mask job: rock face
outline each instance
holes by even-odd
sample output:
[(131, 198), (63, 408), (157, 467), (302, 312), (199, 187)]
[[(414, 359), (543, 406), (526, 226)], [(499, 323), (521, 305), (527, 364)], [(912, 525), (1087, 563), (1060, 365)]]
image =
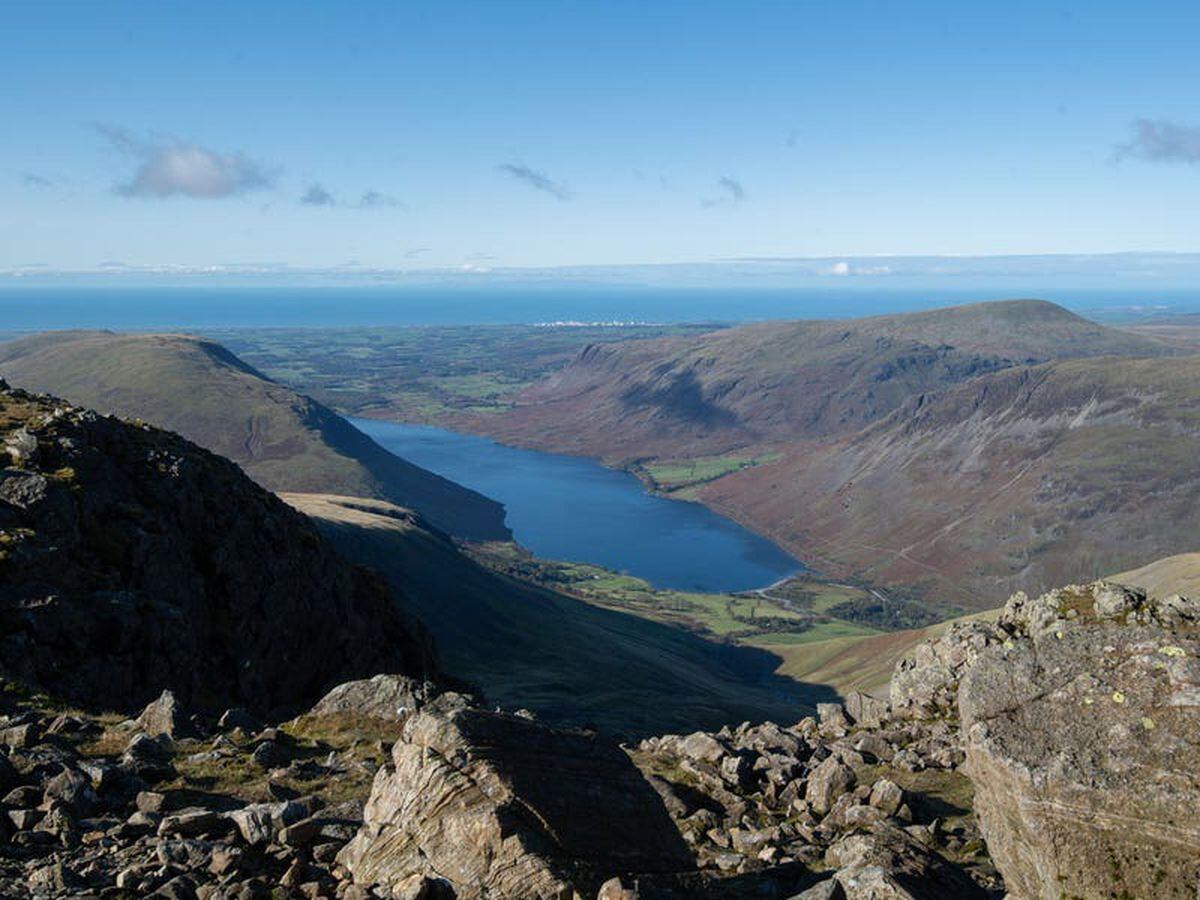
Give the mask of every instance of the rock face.
[(997, 627), (1005, 639), (984, 650), (964, 675), (958, 697), (967, 754), (967, 771), (975, 787), (975, 805), (990, 852), (1013, 896), (1025, 898), (1094, 897), (1193, 897), (1200, 880), (1200, 829), (1195, 822), (1200, 796), (1200, 606), (1177, 597), (1148, 602), (1143, 594), (1109, 584), (1061, 589), (1032, 601), (1019, 594), (1010, 601)]
[(168, 687), (186, 710), (203, 711), (241, 705), (259, 712), (308, 703), (344, 679), (390, 671), (425, 679), (434, 673), (430, 642), (418, 624), (404, 620), (380, 579), (343, 561), (321, 538), (307, 519), (245, 477), (235, 465), (167, 432), (111, 418), (10, 389), (0, 384), (0, 495), (0, 668), (16, 679), (77, 702), (134, 711)]
[(954, 624), (942, 638), (919, 645), (910, 656), (898, 661), (889, 684), (890, 707), (893, 715), (904, 718), (927, 718), (951, 716), (957, 714), (957, 694), (961, 677), (985, 648), (1001, 639), (997, 631), (983, 623)]
[(416, 876), (438, 877), (449, 883), (459, 900), (478, 898), (569, 898), (577, 894), (593, 898), (602, 883), (616, 874), (685, 870), (693, 866), (692, 857), (654, 791), (619, 748), (594, 734), (551, 729), (519, 716), (462, 708), (445, 712), (423, 710), (407, 722), (392, 752), (392, 767), (378, 772), (365, 812), (363, 829), (338, 858), (357, 881), (398, 891)]

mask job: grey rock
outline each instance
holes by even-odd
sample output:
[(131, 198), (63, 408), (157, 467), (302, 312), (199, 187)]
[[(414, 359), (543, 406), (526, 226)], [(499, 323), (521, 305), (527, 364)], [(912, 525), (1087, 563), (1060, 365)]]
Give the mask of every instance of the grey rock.
[(834, 757), (829, 757), (823, 761), (809, 774), (805, 794), (805, 798), (810, 807), (820, 815), (829, 812), (837, 798), (852, 788), (856, 780), (853, 770)]
[(30, 722), (0, 730), (0, 743), (14, 749), (26, 749), (37, 745), (41, 738), (41, 729), (39, 724)]
[(842, 734), (848, 728), (850, 723), (843, 706), (839, 703), (818, 703), (816, 707), (821, 728), (823, 732)]
[(33, 462), (37, 454), (39, 443), (35, 436), (23, 427), (10, 432), (5, 438), (3, 447), (11, 459), (12, 465), (20, 467)]
[(1023, 897), (1094, 896), (1191, 896), (1200, 880), (1200, 835), (1193, 825), (1200, 802), (1200, 708), (1175, 702), (1194, 688), (1187, 662), (1200, 656), (1200, 636), (1188, 627), (1174, 633), (1160, 623), (1175, 616), (1180, 604), (1171, 604), (1166, 617), (1140, 593), (1101, 583), (1060, 589), (1031, 601), (1016, 595), (1000, 619), (1012, 628), (1012, 639), (983, 653), (963, 679), (958, 700), (967, 749), (965, 769), (975, 789), (975, 807), (989, 851), (1012, 894)]
[(953, 624), (941, 638), (920, 644), (910, 656), (903, 659), (897, 664), (889, 685), (891, 715), (901, 718), (930, 718), (952, 716), (957, 713), (957, 693), (961, 677), (972, 665), (984, 649), (1002, 640), (1001, 634), (991, 626), (976, 622)]
[(859, 691), (851, 691), (847, 697), (845, 703), (845, 711), (855, 724), (867, 728), (879, 728), (888, 716), (888, 702)]
[(435, 692), (434, 686), (421, 680), (394, 674), (380, 674), (368, 679), (347, 682), (334, 688), (312, 707), (307, 716), (355, 715), (384, 721), (401, 723), (427, 702)]
[(905, 799), (903, 789), (889, 779), (884, 778), (875, 782), (871, 789), (869, 800), (870, 805), (879, 809), (889, 815), (895, 815), (903, 804)]
[(678, 745), (678, 752), (680, 756), (693, 760), (716, 764), (729, 752), (726, 747), (712, 735), (702, 732), (697, 732), (683, 738)]
[(175, 836), (184, 837), (200, 837), (225, 834), (229, 831), (229, 821), (220, 814), (211, 810), (197, 809), (190, 809), (162, 818), (158, 828), (158, 834), (163, 837)]
[(787, 900), (844, 900), (845, 896), (841, 883), (835, 878), (829, 878), (791, 897)]
[(145, 707), (137, 719), (137, 723), (145, 733), (152, 737), (163, 735), (172, 738), (184, 736), (188, 728), (187, 721), (173, 692), (165, 689), (161, 695)]
[(337, 858), (359, 883), (376, 883), (390, 889), (416, 874), (446, 878), (460, 900), (488, 897), (556, 898), (576, 892), (593, 896), (611, 872), (680, 871), (692, 866), (692, 857), (657, 795), (619, 748), (595, 734), (554, 729), (515, 716), (472, 710), (456, 710), (444, 715), (423, 711), (407, 721), (392, 751), (392, 768), (378, 771), (361, 831)]
[(47, 780), (43, 788), (43, 796), (47, 802), (56, 801), (66, 806), (77, 816), (87, 816), (92, 812), (98, 801), (89, 777), (79, 770), (64, 768), (60, 773)]

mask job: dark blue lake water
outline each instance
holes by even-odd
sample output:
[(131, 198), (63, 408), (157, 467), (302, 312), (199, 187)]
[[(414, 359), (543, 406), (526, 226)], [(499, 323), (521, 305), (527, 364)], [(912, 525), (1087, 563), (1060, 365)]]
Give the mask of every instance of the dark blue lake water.
[(487, 439), (424, 426), (355, 419), (354, 424), (393, 453), (505, 504), (508, 524), (518, 542), (542, 558), (593, 563), (645, 579), (657, 587), (708, 592), (734, 591), (763, 587), (802, 568), (801, 564), (774, 544), (697, 504), (670, 500), (647, 494), (633, 475), (605, 468), (593, 460), (538, 452), (501, 445)]

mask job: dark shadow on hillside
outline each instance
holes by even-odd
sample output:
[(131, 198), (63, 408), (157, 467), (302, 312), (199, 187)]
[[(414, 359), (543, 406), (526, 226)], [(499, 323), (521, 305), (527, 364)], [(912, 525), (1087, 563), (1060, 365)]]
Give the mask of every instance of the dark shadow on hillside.
[(435, 525), (463, 539), (476, 541), (511, 540), (511, 532), (504, 523), (505, 513), (501, 504), (477, 492), (422, 469), (395, 455), (341, 417), (322, 405), (312, 401), (305, 415), (306, 424), (320, 433), (324, 441), (335, 450), (361, 463), (378, 482), (380, 496), (396, 504), (415, 509)]
[(622, 393), (619, 399), (626, 411), (648, 406), (655, 407), (664, 413), (687, 423), (716, 428), (735, 427), (738, 423), (738, 417), (731, 411), (721, 407), (704, 396), (702, 386), (693, 371), (689, 370), (675, 375), (666, 387), (655, 388), (645, 384), (633, 386)]
[(767, 650), (709, 640), (680, 628), (599, 606), (486, 569), (460, 552), (448, 539), (426, 530), (400, 531), (317, 518), (319, 529), (350, 559), (384, 573), (405, 611), (421, 620), (435, 637), (443, 671), (477, 685), (490, 701), (509, 709), (529, 708), (546, 722), (589, 726), (627, 738), (701, 729), (714, 730), (725, 724), (771, 720), (787, 724), (812, 713), (816, 703), (839, 700), (838, 694), (828, 686), (806, 684), (774, 673), (783, 660)]

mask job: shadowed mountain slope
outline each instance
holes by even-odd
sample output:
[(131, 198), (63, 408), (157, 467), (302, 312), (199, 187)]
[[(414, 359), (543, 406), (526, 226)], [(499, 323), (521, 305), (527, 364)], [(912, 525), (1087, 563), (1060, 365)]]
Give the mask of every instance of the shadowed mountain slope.
[(15, 385), (58, 395), (101, 411), (139, 418), (179, 433), (201, 445), (240, 464), (251, 477), (270, 490), (326, 491), (387, 499), (419, 510), (432, 522), (457, 536), (475, 539), (507, 538), (503, 508), (497, 503), (390, 454), (327, 407), (261, 375), (217, 343), (182, 335), (115, 334), (104, 332), (58, 332), (0, 344), (0, 374)]
[(305, 707), (338, 682), (382, 671), (428, 679), (436, 674), (431, 643), (422, 626), (406, 617), (379, 577), (341, 558), (304, 517), (246, 477), (237, 466), (167, 431), (107, 417), (49, 398), (9, 389), (0, 381), (0, 675), (81, 704), (132, 712), (169, 687), (189, 709), (214, 713), (241, 704), (261, 713)]
[(610, 730), (643, 734), (666, 728), (691, 729), (750, 719), (796, 720), (815, 703), (836, 697), (832, 690), (771, 676), (780, 659), (767, 651), (710, 642), (674, 627), (605, 609), (492, 572), (462, 554), (455, 545), (407, 511), (383, 502), (342, 497), (287, 494), (283, 499), (312, 516), (318, 527), (348, 558), (384, 573), (412, 611), (434, 634), (445, 669), (480, 686), (488, 697), (507, 706), (526, 706), (545, 718), (561, 722), (594, 723)]

